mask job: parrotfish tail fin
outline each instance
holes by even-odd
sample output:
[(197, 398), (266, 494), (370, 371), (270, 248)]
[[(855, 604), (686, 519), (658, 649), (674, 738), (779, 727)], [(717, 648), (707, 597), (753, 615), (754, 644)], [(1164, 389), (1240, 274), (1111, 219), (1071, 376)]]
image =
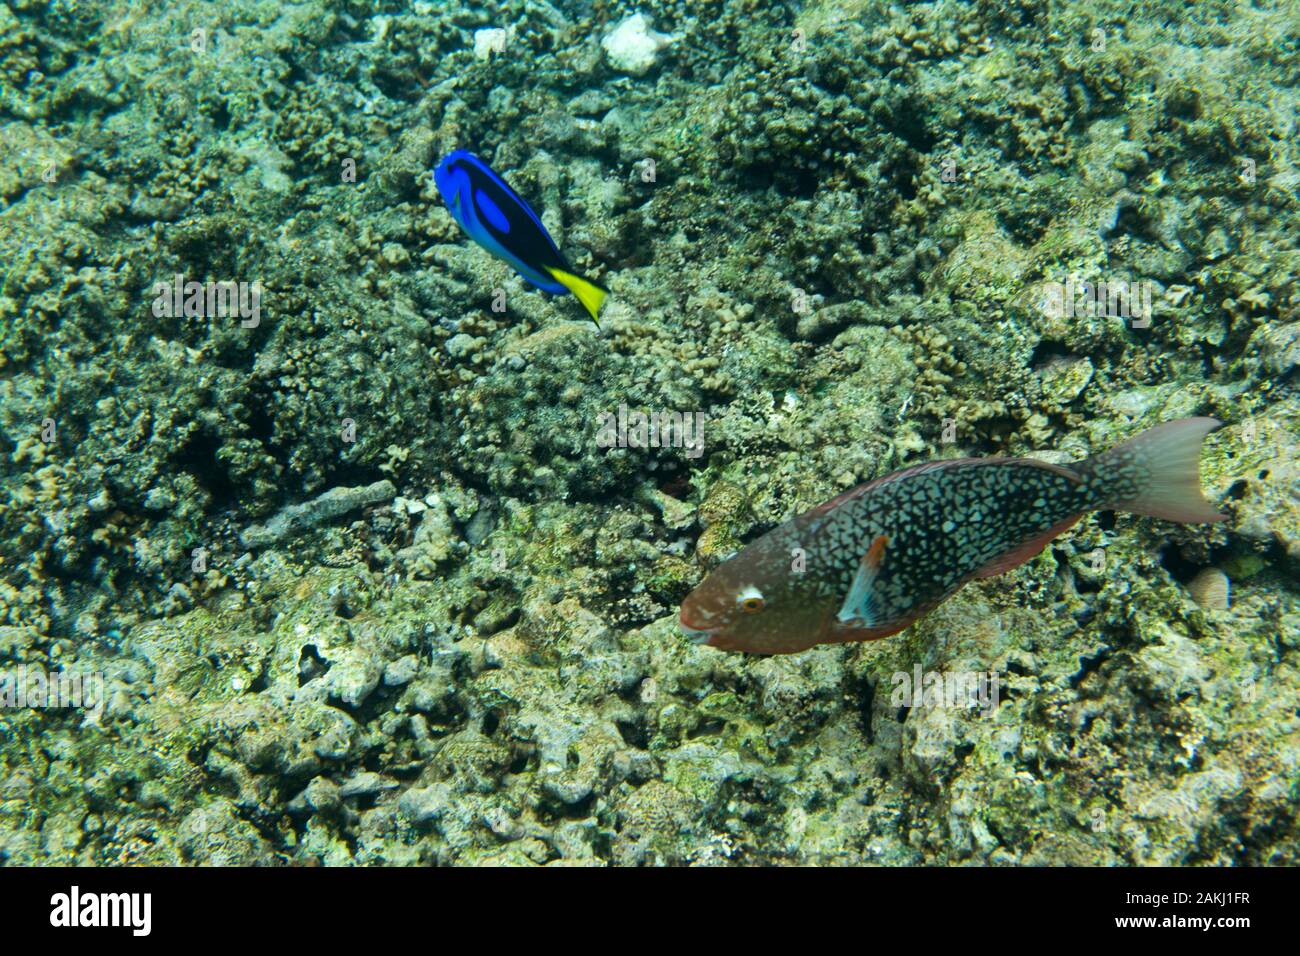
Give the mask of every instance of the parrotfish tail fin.
[(608, 294), (607, 290), (583, 278), (563, 270), (547, 267), (547, 271), (555, 280), (563, 285), (580, 300), (591, 316), (594, 323), (599, 327), (598, 316), (599, 310)]
[(1103, 503), (1095, 506), (1098, 510), (1114, 509), (1186, 523), (1216, 522), (1226, 519), (1202, 494), (1199, 475), (1200, 445), (1207, 434), (1221, 426), (1220, 421), (1205, 416), (1178, 420), (1153, 427), (1102, 454), (1074, 466), (1091, 483), (1095, 483)]

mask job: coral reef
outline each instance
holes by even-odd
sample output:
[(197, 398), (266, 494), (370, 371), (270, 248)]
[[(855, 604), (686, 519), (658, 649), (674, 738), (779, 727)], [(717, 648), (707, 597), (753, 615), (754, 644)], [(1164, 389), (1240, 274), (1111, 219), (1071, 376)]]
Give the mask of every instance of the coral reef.
[[(1021, 3), (693, 0), (166, 4), (17, 2), (0, 11), (0, 425), (0, 668), (103, 675), (101, 707), (0, 707), (0, 862), (15, 864), (1300, 864), (1300, 447), (1295, 4)], [(938, 457), (1025, 453), (1070, 462), (1174, 417), (1220, 417), (1202, 461), (1205, 489), (1229, 520), (1199, 527), (1105, 513), (1088, 517), (1019, 570), (971, 585), (919, 624), (884, 642), (761, 660), (692, 645), (676, 631), (676, 606), (711, 566), (790, 515), (894, 468)], [(575, 266), (613, 292), (597, 331), (574, 299), (539, 294), (462, 236), (434, 190), (432, 165), (457, 146), (485, 156), (533, 205)], [(702, 446), (598, 441), (602, 419), (621, 410), (702, 415)], [(188, 315), (155, 308), (156, 283), (258, 283), (259, 313)], [(996, 674), (995, 708), (898, 698), (898, 679), (920, 672)], [(1059, 290), (1134, 283), (1124, 309), (1078, 307)]]

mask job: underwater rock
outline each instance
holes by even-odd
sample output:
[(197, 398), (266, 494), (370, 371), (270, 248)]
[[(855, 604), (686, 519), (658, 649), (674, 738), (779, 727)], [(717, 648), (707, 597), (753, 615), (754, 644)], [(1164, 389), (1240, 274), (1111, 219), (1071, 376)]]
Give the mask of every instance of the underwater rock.
[(1300, 442), (1292, 429), (1300, 425), (1300, 417), (1291, 403), (1276, 406), (1277, 415), (1252, 417), (1229, 429), (1224, 439), (1233, 455), (1230, 468), (1226, 469), (1221, 480), (1225, 490), (1231, 495), (1236, 513), (1236, 532), (1261, 552), (1278, 544), (1293, 562), (1300, 562)]
[(407, 789), (398, 801), (398, 807), (401, 814), (405, 819), (414, 824), (422, 824), (441, 819), (449, 812), (451, 792), (447, 784), (436, 784), (429, 787)]
[(361, 796), (367, 796), (396, 788), (398, 783), (373, 772), (363, 771), (351, 777), (339, 786), (339, 796), (344, 799)]
[(421, 510), (419, 523), (416, 527), (411, 545), (398, 551), (395, 556), (414, 576), (431, 579), (436, 578), (439, 564), (452, 556), (456, 551), (457, 538), (445, 500), (441, 495), (431, 494), (420, 503)]
[(1257, 358), (1264, 368), (1280, 379), (1284, 379), (1293, 373), (1300, 360), (1300, 322), (1291, 322), (1280, 326), (1269, 323), (1264, 324), (1254, 333), (1248, 346), (1248, 353)]
[(494, 53), (503, 53), (509, 36), (509, 30), (498, 28), (482, 28), (474, 31), (473, 46), (474, 57), (481, 60), (489, 60)]
[(178, 832), (181, 855), (187, 862), (212, 866), (264, 866), (273, 862), (269, 847), (251, 823), (241, 818), (235, 805), (229, 800), (218, 798), (188, 814), (181, 823)]
[(396, 490), (392, 483), (385, 479), (366, 486), (335, 488), (306, 503), (287, 506), (275, 515), (264, 525), (253, 525), (241, 532), (240, 541), (245, 547), (255, 549), (268, 547), (288, 538), (302, 534), (350, 512), (366, 506), (391, 501), (396, 495)]
[(639, 77), (644, 75), (654, 67), (661, 51), (674, 41), (675, 37), (654, 32), (649, 18), (639, 12), (625, 18), (604, 37), (601, 44), (611, 65), (617, 70)]

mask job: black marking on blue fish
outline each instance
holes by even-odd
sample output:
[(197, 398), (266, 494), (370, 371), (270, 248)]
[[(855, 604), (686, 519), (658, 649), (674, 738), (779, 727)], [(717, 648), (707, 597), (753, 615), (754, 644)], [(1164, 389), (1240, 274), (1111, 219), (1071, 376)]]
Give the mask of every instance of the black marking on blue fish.
[(449, 169), (463, 173), (467, 176), (480, 224), (510, 256), (540, 275), (547, 276), (549, 268), (571, 273), (576, 272), (564, 257), (534, 211), (508, 184), (479, 159), (461, 151), (449, 158), (447, 164)]

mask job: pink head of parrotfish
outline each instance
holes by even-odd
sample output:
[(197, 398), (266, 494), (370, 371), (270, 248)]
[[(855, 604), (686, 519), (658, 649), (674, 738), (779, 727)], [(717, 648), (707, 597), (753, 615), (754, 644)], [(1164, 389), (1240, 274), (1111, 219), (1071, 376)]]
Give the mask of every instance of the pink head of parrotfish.
[(811, 600), (792, 585), (789, 552), (770, 537), (753, 542), (737, 556), (717, 567), (682, 603), (679, 615), (680, 626), (691, 641), (724, 650), (741, 650), (758, 653), (779, 653), (785, 650), (791, 634), (821, 633), (834, 612), (833, 603)]

